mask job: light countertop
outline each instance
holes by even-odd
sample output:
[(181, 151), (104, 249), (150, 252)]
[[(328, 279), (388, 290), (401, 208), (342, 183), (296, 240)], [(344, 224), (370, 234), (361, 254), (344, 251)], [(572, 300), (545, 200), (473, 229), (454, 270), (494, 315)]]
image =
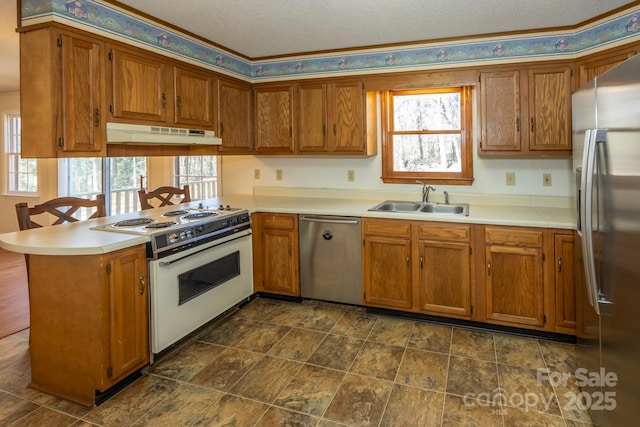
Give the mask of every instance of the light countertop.
[[(238, 195), (187, 203), (184, 207), (197, 207), (200, 202), (209, 207), (217, 207), (222, 203), (234, 207), (247, 209), (251, 212), (263, 212), (352, 216), (378, 218), (451, 222), (570, 229), (575, 229), (576, 222), (574, 209), (570, 207), (570, 203), (560, 203), (555, 206), (534, 206), (516, 201), (516, 204), (501, 204), (510, 200), (499, 200), (498, 204), (484, 204), (472, 199), (468, 216), (442, 214), (377, 212), (367, 211), (373, 206), (385, 200), (412, 200), (403, 195), (395, 197), (360, 199), (327, 196), (322, 194), (318, 197), (302, 197), (298, 194), (282, 195), (264, 191), (254, 195)], [(17, 232), (0, 234), (0, 247), (13, 252), (44, 255), (86, 255), (107, 253), (147, 242), (149, 237), (129, 234), (92, 230), (91, 227), (108, 224), (141, 215), (137, 212), (126, 214)], [(176, 207), (166, 207), (157, 209), (170, 210)]]

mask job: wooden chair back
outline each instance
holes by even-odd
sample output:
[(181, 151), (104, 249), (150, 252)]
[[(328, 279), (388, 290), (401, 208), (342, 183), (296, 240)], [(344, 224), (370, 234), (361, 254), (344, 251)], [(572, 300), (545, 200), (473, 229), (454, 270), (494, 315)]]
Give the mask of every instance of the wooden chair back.
[[(176, 187), (166, 186), (159, 187), (147, 193), (144, 189), (139, 190), (138, 193), (141, 209), (147, 209), (176, 204), (171, 199), (176, 196), (182, 195), (182, 198), (179, 203), (185, 203), (191, 201), (189, 185), (184, 185), (182, 189)], [(153, 206), (148, 202), (153, 199), (156, 199), (161, 203), (157, 206)]]
[(75, 197), (64, 197), (52, 199), (39, 205), (29, 208), (27, 204), (23, 202), (15, 205), (20, 230), (26, 230), (43, 226), (33, 221), (32, 217), (40, 214), (47, 213), (57, 217), (56, 221), (51, 225), (56, 225), (68, 222), (73, 222), (80, 221), (72, 215), (81, 208), (95, 208), (94, 212), (89, 218), (106, 217), (105, 194), (100, 194), (93, 200)]

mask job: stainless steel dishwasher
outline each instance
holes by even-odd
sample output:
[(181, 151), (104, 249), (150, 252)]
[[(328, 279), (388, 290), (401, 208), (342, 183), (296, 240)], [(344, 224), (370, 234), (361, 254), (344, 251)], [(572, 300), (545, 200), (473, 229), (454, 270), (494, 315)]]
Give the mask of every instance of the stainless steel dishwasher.
[(301, 297), (344, 303), (361, 305), (363, 301), (361, 251), (362, 253), (361, 221), (359, 217), (308, 215), (299, 215), (300, 281)]

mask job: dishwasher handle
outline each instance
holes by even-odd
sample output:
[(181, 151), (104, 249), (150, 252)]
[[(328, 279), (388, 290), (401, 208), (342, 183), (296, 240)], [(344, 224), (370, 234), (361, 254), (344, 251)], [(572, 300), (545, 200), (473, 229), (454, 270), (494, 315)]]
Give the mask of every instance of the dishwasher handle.
[(302, 215), (299, 217), (300, 221), (315, 222), (321, 223), (344, 224), (359, 224), (360, 220), (359, 218), (340, 217), (330, 216), (308, 216)]

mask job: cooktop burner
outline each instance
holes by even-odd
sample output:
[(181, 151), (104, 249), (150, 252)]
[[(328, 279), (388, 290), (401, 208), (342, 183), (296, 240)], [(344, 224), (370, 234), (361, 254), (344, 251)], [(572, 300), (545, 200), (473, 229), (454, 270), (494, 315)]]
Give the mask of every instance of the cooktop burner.
[(114, 224), (112, 225), (115, 227), (132, 227), (144, 225), (154, 222), (154, 220), (150, 218), (133, 218), (135, 219), (130, 219), (121, 221)]
[(170, 217), (175, 216), (179, 216), (184, 215), (189, 213), (189, 211), (187, 210), (173, 210), (175, 211), (171, 211), (163, 213), (162, 216)]
[(161, 222), (153, 223), (146, 225), (145, 228), (158, 229), (170, 227), (177, 224), (177, 222), (171, 221), (164, 221), (166, 222)]
[(216, 213), (206, 211), (208, 212), (198, 212), (187, 215), (182, 218), (189, 219), (196, 219), (208, 217), (212, 216), (217, 215)]

